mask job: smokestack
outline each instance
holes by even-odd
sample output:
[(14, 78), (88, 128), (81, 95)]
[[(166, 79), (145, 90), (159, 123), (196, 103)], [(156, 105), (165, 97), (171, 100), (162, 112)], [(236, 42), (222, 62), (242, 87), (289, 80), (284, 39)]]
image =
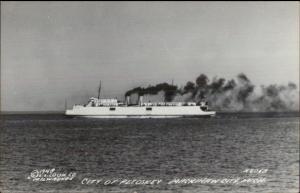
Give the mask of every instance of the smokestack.
[(130, 105), (130, 96), (126, 96), (126, 104), (129, 105)]
[(101, 87), (101, 80), (99, 85), (98, 92), (98, 99), (100, 99)]
[(139, 105), (142, 106), (143, 100), (143, 96), (139, 96)]

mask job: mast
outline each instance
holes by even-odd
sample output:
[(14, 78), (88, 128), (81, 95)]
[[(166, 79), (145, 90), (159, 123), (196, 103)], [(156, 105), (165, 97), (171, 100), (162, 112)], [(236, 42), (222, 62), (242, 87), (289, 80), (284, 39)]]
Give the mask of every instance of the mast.
[(67, 99), (65, 97), (65, 110), (67, 110)]
[(98, 92), (98, 99), (100, 99), (101, 87), (101, 79), (100, 82)]

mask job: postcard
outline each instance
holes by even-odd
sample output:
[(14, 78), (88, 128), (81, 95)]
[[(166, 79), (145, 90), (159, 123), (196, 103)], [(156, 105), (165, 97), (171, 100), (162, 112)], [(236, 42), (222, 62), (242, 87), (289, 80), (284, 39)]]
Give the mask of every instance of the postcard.
[(68, 2), (50, 1), (1, 1), (1, 95), (0, 158), (0, 193), (299, 193), (299, 2), (230, 2), (138, 1), (72, 1)]

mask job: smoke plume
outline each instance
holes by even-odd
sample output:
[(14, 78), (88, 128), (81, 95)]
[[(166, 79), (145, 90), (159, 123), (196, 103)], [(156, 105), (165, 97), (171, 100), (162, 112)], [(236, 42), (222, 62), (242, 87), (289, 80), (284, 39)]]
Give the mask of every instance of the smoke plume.
[(166, 102), (173, 101), (188, 101), (199, 102), (204, 100), (208, 102), (211, 109), (222, 111), (240, 111), (259, 112), (282, 111), (299, 111), (299, 91), (296, 84), (290, 82), (286, 85), (278, 85), (274, 84), (266, 86), (264, 85), (258, 87), (253, 84), (245, 74), (239, 73), (236, 78), (229, 80), (222, 78), (215, 77), (210, 80), (205, 74), (201, 74), (193, 81), (188, 81), (183, 87), (179, 88), (176, 86), (165, 83), (158, 84), (155, 86), (150, 86), (145, 88), (139, 87), (133, 89), (126, 92), (126, 97), (132, 94), (145, 95), (155, 95), (162, 91), (164, 92), (164, 99)]
[(177, 86), (171, 85), (167, 83), (162, 83), (154, 86), (149, 86), (145, 88), (141, 87), (137, 87), (133, 89), (126, 92), (125, 95), (125, 96), (129, 96), (133, 94), (137, 94), (140, 96), (147, 95), (155, 95), (159, 93), (160, 91), (164, 91), (164, 97), (166, 102), (169, 102), (173, 100), (178, 91), (179, 91)]

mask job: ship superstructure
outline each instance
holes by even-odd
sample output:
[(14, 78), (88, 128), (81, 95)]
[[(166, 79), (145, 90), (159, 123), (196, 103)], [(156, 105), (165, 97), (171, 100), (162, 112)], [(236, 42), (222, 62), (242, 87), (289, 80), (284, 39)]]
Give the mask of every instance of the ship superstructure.
[(210, 111), (208, 107), (208, 103), (204, 101), (198, 103), (192, 102), (143, 102), (143, 96), (139, 96), (137, 104), (130, 104), (130, 96), (126, 96), (125, 102), (121, 102), (114, 98), (110, 98), (106, 99), (100, 98), (100, 93), (101, 89), (99, 89), (98, 98), (93, 97), (89, 99), (88, 103), (85, 105), (74, 105), (72, 109), (66, 110), (65, 114), (69, 116), (76, 116), (96, 118), (129, 118), (127, 117), (136, 118), (163, 118), (186, 117), (209, 116), (213, 116), (217, 113), (214, 111)]

